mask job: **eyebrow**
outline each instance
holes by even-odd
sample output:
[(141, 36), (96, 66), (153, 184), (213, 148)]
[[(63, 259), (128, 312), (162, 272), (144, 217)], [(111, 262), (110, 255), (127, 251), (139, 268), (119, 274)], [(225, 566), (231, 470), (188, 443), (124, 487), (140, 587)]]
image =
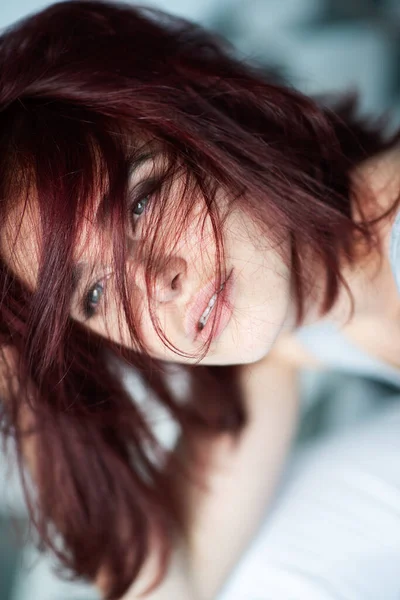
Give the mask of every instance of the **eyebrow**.
[[(78, 288), (81, 282), (86, 263), (82, 261), (72, 267), (72, 290), (71, 298), (75, 295)], [(161, 151), (149, 151), (138, 156), (134, 161), (129, 171), (131, 177), (138, 168), (151, 159), (154, 159)], [(109, 194), (106, 192), (101, 199), (96, 210), (95, 223), (100, 223), (104, 222), (104, 217), (107, 213), (108, 208)]]

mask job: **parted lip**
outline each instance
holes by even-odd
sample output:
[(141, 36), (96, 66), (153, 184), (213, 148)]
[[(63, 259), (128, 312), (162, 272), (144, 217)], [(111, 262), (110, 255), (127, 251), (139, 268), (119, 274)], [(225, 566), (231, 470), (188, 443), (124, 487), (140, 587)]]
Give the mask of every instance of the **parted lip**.
[(198, 325), (200, 318), (205, 310), (211, 298), (218, 289), (218, 280), (216, 276), (207, 282), (207, 283), (194, 297), (189, 303), (186, 311), (185, 322), (185, 331), (187, 335), (193, 342), (199, 332)]

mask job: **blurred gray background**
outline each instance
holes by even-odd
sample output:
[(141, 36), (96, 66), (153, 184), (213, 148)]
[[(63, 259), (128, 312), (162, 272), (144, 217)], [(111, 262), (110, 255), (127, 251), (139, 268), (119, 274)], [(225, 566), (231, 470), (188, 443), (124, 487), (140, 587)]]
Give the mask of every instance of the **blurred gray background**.
[[(357, 89), (360, 93), (362, 110), (367, 114), (379, 114), (390, 109), (393, 126), (400, 124), (400, 0), (160, 0), (156, 2), (142, 2), (197, 21), (227, 37), (236, 47), (239, 54), (270, 68), (277, 68), (294, 86), (307, 93), (333, 92)], [(17, 524), (24, 530), (25, 511), (18, 483), (12, 477), (7, 477), (7, 465), (0, 455), (0, 600), (88, 600), (97, 596), (90, 587), (62, 582), (51, 573), (51, 562), (39, 558), (32, 545), (19, 545), (12, 528)], [(390, 400), (393, 390), (377, 382), (364, 380), (338, 373), (314, 376), (305, 373), (303, 390), (310, 408), (300, 429), (298, 440), (299, 444), (334, 428), (350, 426)], [(14, 0), (13, 2), (3, 1), (0, 10), (0, 28), (5, 27), (17, 20), (50, 4), (33, 0)]]

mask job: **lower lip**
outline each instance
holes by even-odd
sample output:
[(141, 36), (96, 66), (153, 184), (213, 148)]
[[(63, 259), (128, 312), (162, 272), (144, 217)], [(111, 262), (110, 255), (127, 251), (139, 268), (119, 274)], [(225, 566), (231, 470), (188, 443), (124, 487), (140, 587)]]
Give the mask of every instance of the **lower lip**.
[[(217, 318), (213, 314), (216, 309), (216, 305), (209, 317), (205, 327), (197, 333), (195, 340), (197, 341), (206, 342), (209, 338), (212, 341), (217, 340), (221, 335), (230, 321), (233, 311), (233, 272), (232, 270), (224, 285), (223, 289), (219, 294), (219, 308)], [(216, 320), (213, 334), (211, 336), (212, 327), (215, 317)]]

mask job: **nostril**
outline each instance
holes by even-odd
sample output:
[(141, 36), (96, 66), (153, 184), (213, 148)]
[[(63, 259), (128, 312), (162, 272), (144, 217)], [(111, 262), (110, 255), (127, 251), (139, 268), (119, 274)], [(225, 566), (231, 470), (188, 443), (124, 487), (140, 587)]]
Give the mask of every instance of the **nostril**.
[(178, 273), (173, 279), (171, 283), (171, 287), (173, 290), (177, 289), (178, 285), (178, 281), (179, 275)]

